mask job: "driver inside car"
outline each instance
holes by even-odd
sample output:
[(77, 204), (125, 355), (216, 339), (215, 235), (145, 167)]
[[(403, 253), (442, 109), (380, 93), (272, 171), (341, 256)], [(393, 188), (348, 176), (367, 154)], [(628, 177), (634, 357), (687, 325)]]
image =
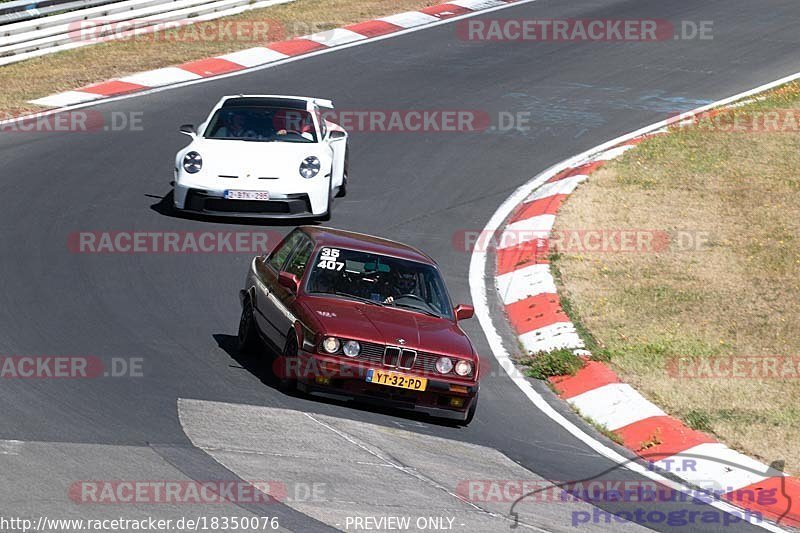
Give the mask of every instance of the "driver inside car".
[(417, 289), (418, 285), (417, 280), (417, 276), (412, 272), (395, 272), (392, 281), (389, 285), (389, 288), (391, 292), (383, 301), (383, 303), (389, 304), (393, 303), (395, 299), (408, 294), (412, 294), (417, 295)]

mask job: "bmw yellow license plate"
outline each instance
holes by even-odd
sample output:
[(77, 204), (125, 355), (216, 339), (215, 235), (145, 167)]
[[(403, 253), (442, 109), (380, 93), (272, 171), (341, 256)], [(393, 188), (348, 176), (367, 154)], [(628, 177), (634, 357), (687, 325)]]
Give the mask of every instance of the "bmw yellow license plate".
[(370, 369), (366, 376), (366, 381), (372, 383), (393, 387), (419, 391), (425, 391), (427, 386), (427, 379), (402, 374), (393, 372), (386, 372), (374, 369)]

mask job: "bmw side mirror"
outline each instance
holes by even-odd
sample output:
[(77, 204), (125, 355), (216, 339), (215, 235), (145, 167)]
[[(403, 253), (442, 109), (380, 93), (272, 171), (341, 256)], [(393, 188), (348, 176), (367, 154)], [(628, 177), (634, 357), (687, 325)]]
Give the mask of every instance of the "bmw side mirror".
[(280, 285), (296, 293), (299, 289), (300, 281), (297, 276), (288, 272), (282, 271), (279, 274), (278, 281)]
[(346, 136), (345, 132), (337, 130), (331, 130), (329, 134), (330, 139), (332, 140), (341, 139), (345, 137)]
[(461, 320), (465, 320), (474, 317), (474, 307), (470, 305), (462, 304), (458, 304), (454, 309), (455, 315), (457, 321)]
[(179, 132), (185, 135), (189, 136), (193, 138), (197, 136), (197, 132), (194, 126), (190, 124), (184, 124), (179, 128)]

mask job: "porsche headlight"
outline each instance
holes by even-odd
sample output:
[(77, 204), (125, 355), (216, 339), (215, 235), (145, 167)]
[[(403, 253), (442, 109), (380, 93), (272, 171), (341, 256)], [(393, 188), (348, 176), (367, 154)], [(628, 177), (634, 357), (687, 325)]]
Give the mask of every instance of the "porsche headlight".
[(453, 368), (453, 363), (451, 359), (447, 357), (442, 357), (437, 360), (435, 365), (438, 372), (442, 374), (446, 374), (450, 372)]
[(338, 338), (332, 337), (328, 337), (324, 339), (322, 346), (325, 351), (332, 354), (337, 352), (340, 347), (340, 342)]
[(455, 372), (460, 376), (469, 376), (472, 372), (472, 365), (469, 361), (463, 360), (459, 360), (455, 366)]
[(357, 341), (349, 340), (343, 343), (343, 351), (346, 356), (351, 357), (355, 357), (359, 355), (360, 351), (360, 345)]
[(192, 174), (199, 172), (202, 168), (203, 163), (202, 158), (198, 152), (193, 151), (188, 153), (184, 156), (183, 163), (183, 167), (186, 172)]
[(319, 172), (321, 167), (319, 157), (311, 156), (304, 159), (299, 168), (299, 173), (303, 178), (310, 179), (316, 176)]

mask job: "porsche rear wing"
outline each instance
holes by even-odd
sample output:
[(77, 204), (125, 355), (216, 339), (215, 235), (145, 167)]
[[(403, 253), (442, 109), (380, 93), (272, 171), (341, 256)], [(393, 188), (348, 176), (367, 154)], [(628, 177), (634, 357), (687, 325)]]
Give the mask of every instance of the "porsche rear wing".
[(334, 109), (334, 103), (329, 99), (310, 97), (283, 95), (261, 95), (239, 94), (223, 97), (220, 103), (223, 104), (227, 101), (240, 98), (244, 99), (285, 100), (294, 101), (298, 103), (305, 102), (306, 106), (315, 105), (322, 108), (330, 109)]

